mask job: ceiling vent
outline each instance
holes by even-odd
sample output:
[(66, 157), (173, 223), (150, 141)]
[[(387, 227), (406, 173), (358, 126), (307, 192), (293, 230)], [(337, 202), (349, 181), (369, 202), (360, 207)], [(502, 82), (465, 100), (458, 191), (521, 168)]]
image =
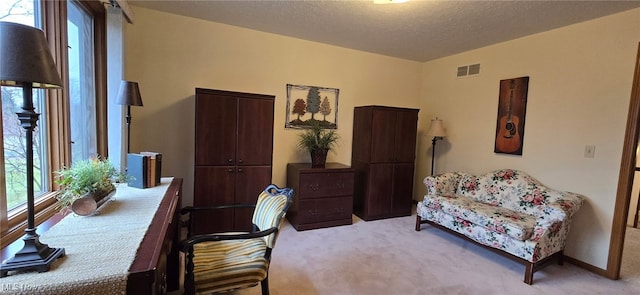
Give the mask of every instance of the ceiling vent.
[(469, 65), (459, 66), (457, 69), (457, 75), (455, 76), (459, 77), (472, 76), (479, 75), (480, 71), (480, 64), (471, 64), (473, 65)]

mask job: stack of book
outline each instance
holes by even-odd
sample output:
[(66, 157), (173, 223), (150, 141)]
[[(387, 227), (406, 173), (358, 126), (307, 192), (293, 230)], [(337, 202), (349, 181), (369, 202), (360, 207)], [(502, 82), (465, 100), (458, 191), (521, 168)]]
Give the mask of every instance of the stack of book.
[(127, 156), (127, 173), (129, 177), (128, 184), (130, 187), (143, 188), (153, 187), (160, 184), (162, 160), (162, 154), (155, 152), (141, 152), (139, 153), (129, 153)]

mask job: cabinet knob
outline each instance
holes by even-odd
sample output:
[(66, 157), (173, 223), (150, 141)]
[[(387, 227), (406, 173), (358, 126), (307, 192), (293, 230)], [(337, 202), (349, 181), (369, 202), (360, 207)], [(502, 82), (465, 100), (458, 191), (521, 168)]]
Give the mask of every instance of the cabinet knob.
[(229, 158), (228, 161), (228, 163), (233, 163), (233, 159)]
[(229, 168), (228, 171), (230, 173), (231, 173), (235, 170), (233, 168)]
[(238, 172), (241, 173), (243, 172), (243, 169), (242, 168), (238, 168)]
[(240, 159), (239, 158), (238, 163), (243, 163), (243, 161), (244, 160)]
[(317, 183), (313, 183), (308, 185), (311, 190), (315, 191), (319, 190), (319, 184)]

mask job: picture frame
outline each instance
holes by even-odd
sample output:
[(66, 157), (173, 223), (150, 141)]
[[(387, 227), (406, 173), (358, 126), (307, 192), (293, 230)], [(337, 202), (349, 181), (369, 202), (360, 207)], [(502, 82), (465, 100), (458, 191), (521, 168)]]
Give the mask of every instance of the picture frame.
[(339, 89), (335, 88), (287, 84), (287, 94), (286, 113), (285, 128), (308, 129), (314, 123), (318, 123), (323, 129), (337, 129)]
[(527, 99), (529, 76), (501, 80), (500, 83), (499, 97), (494, 152), (498, 153), (518, 155), (522, 155), (524, 138)]

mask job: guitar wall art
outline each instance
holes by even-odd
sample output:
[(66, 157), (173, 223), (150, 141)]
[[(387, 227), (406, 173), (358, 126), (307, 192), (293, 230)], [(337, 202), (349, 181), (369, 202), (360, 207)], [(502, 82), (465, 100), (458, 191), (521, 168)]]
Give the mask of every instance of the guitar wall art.
[(527, 97), (529, 77), (519, 77), (510, 79), (500, 80), (498, 111), (494, 152), (499, 153), (518, 155), (522, 155), (524, 135), (524, 130), (526, 110)]

